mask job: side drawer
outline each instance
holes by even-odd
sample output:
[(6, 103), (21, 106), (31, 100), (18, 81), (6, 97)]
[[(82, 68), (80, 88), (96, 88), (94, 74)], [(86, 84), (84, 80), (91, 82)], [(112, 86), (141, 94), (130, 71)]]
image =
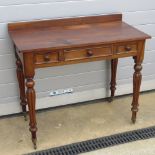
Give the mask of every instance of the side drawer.
[(34, 57), (35, 61), (35, 64), (39, 64), (50, 63), (58, 62), (58, 53), (56, 52), (48, 52), (44, 53), (36, 53)]
[(117, 44), (114, 52), (116, 54), (121, 54), (136, 53), (138, 50), (138, 46), (137, 42), (129, 42), (125, 43), (121, 43)]

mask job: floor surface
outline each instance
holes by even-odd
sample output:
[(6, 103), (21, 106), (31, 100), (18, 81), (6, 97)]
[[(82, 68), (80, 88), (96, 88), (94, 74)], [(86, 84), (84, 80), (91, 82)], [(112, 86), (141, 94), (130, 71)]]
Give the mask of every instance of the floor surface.
[[(54, 109), (37, 113), (38, 127), (38, 150), (41, 150), (63, 145), (86, 140), (109, 135), (122, 132), (136, 129), (143, 128), (155, 125), (155, 92), (149, 92), (141, 94), (140, 99), (140, 108), (136, 124), (133, 125), (130, 120), (131, 118), (131, 104), (132, 98), (130, 95), (116, 98), (111, 104), (105, 101), (90, 102), (89, 104), (81, 104)], [(30, 134), (28, 128), (28, 120), (26, 123), (21, 115), (8, 118), (0, 118), (0, 155), (19, 155), (27, 153), (34, 151), (32, 146)], [(153, 137), (152, 139), (134, 142), (108, 148), (97, 151), (91, 152), (85, 154), (92, 155), (102, 154), (109, 155), (155, 155), (155, 140)]]

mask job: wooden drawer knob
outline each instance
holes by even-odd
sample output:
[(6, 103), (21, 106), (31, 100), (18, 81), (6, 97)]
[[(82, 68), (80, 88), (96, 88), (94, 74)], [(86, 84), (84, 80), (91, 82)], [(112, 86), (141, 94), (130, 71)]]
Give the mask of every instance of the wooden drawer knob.
[(92, 50), (88, 50), (87, 52), (87, 56), (89, 56), (89, 57), (94, 55), (94, 54)]
[(129, 46), (126, 46), (125, 49), (127, 51), (131, 51), (133, 49)]
[(49, 60), (50, 62), (50, 57), (48, 53), (44, 55), (44, 61), (48, 62)]
[(64, 52), (66, 52), (66, 50), (62, 51), (59, 51), (58, 56), (58, 60), (61, 61), (65, 61), (65, 57)]

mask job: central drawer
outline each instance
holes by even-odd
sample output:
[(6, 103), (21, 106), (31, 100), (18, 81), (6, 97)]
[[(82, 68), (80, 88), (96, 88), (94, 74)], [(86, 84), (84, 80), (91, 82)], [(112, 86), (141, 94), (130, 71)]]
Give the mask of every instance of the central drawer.
[(87, 59), (91, 58), (104, 57), (112, 55), (112, 50), (111, 46), (100, 46), (102, 47), (87, 48), (81, 49), (69, 50), (65, 50), (64, 53), (65, 61), (78, 60)]

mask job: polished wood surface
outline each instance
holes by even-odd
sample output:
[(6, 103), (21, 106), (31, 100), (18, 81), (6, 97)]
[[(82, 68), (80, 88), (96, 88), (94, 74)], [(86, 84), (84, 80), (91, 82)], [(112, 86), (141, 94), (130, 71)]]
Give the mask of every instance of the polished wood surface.
[[(36, 102), (35, 88), (34, 90), (35, 83), (34, 79), (35, 73), (35, 69), (38, 68), (57, 66), (95, 61), (103, 60), (107, 59), (111, 60), (111, 81), (110, 85), (111, 95), (111, 101), (115, 95), (116, 85), (116, 76), (117, 70), (118, 58), (129, 57), (133, 57), (135, 61), (133, 80), (133, 89), (132, 116), (132, 122), (135, 123), (139, 105), (138, 101), (142, 75), (141, 76), (142, 64), (144, 58), (144, 54), (145, 40), (151, 37), (150, 36), (142, 32), (127, 24), (122, 21), (122, 14), (115, 14), (113, 15), (108, 15), (85, 17), (72, 18), (30, 22), (12, 23), (8, 25), (9, 32), (15, 46), (15, 53), (17, 61), (17, 75), (19, 83), (21, 103), (22, 107), (24, 113), (26, 113), (26, 104), (28, 104), (29, 112), (30, 124), (30, 129), (34, 146), (36, 149), (36, 144), (37, 138), (36, 134), (37, 130), (36, 114), (35, 113)], [(25, 86), (27, 90), (25, 94)]]
[[(41, 27), (36, 28), (35, 25), (36, 24), (44, 25), (44, 21), (41, 21), (37, 23), (29, 23), (29, 30), (26, 26), (27, 24), (25, 23), (25, 28), (20, 29), (20, 24), (16, 27), (16, 23), (15, 25), (11, 24), (9, 24), (9, 31), (12, 37), (14, 42), (17, 46), (19, 50), (19, 51), (24, 52), (39, 51), (44, 52), (51, 50), (63, 48), (64, 49), (86, 46), (99, 45), (109, 43), (114, 43), (124, 41), (131, 41), (136, 39), (137, 40), (149, 38), (149, 36), (148, 35), (144, 33), (139, 31), (131, 26), (123, 22), (122, 23), (121, 16), (123, 15), (116, 15), (120, 18), (115, 18), (115, 15), (113, 18), (110, 22), (102, 22), (102, 20), (98, 21), (94, 16), (91, 21), (87, 22), (87, 17), (86, 19), (81, 17), (82, 18), (77, 18), (77, 21), (74, 19), (73, 21), (68, 19), (64, 20), (64, 23), (68, 23), (63, 26), (61, 20), (58, 20), (56, 25), (55, 26), (51, 26), (52, 24), (47, 25), (47, 27)], [(80, 19), (84, 22), (82, 23), (77, 23)], [(103, 21), (106, 16), (100, 16), (100, 18), (103, 18)], [(24, 22), (23, 24), (22, 22), (21, 27), (24, 26)], [(59, 21), (61, 21), (60, 24), (59, 26)], [(12, 28), (15, 27), (14, 29)]]

